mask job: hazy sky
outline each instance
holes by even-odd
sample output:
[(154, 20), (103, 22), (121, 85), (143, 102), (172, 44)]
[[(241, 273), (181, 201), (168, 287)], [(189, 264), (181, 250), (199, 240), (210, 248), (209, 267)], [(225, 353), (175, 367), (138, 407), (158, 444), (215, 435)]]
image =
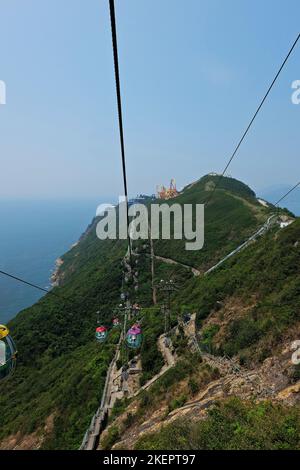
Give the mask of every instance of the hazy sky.
[[(210, 171), (221, 170), (287, 52), (299, 32), (300, 1), (294, 0), (116, 0), (116, 6), (129, 190), (132, 195), (141, 192), (154, 192), (157, 184), (165, 183), (175, 176), (179, 188)], [(108, 0), (0, 0), (0, 79), (7, 84), (7, 104), (0, 106), (0, 197), (46, 198), (51, 197), (85, 198), (121, 194), (122, 186)], [(277, 184), (293, 184), (299, 180), (300, 107), (291, 103), (291, 83), (300, 77), (300, 43), (228, 173), (249, 183), (256, 191)]]

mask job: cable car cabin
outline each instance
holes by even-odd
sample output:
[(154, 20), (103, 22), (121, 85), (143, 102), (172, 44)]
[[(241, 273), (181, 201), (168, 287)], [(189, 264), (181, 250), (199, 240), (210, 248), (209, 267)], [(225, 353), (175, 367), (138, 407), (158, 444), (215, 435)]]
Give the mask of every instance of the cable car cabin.
[(96, 330), (95, 336), (97, 341), (101, 343), (104, 342), (107, 337), (108, 333), (108, 331), (106, 327), (104, 326), (99, 326), (101, 327), (97, 327)]
[(128, 331), (126, 337), (126, 342), (128, 347), (134, 349), (135, 349), (139, 348), (142, 342), (142, 331), (140, 326), (136, 324), (135, 323)]
[(8, 376), (12, 374), (16, 366), (16, 358), (17, 352), (16, 347), (11, 337), (10, 337), (8, 328), (3, 325), (0, 325), (0, 380), (7, 378)]
[(118, 327), (120, 324), (120, 322), (118, 318), (114, 318), (113, 321), (113, 327)]

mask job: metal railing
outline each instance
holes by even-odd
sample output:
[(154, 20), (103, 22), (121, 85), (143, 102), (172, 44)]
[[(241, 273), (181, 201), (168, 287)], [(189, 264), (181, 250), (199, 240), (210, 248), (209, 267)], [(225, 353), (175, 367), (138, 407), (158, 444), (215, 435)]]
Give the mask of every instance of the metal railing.
[(122, 333), (113, 359), (110, 364), (107, 372), (106, 377), (104, 388), (102, 394), (100, 405), (98, 409), (92, 418), (90, 425), (85, 434), (80, 447), (79, 450), (94, 450), (96, 446), (97, 440), (103, 427), (103, 423), (104, 423), (108, 412), (108, 408), (110, 396), (109, 391), (109, 385), (112, 371), (118, 357), (123, 337)]

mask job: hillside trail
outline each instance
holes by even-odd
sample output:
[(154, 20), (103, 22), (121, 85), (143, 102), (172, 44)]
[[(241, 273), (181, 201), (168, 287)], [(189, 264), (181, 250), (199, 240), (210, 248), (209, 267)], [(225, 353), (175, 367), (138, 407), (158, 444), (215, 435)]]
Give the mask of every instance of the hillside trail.
[(142, 364), (140, 358), (136, 356), (133, 364), (128, 369), (128, 373), (127, 378), (122, 380), (122, 369), (117, 370), (115, 363), (109, 381), (108, 389), (110, 394), (109, 405), (110, 409), (112, 408), (116, 400), (124, 398), (125, 396), (129, 398), (136, 396), (143, 390), (147, 389), (161, 377), (166, 371), (175, 366), (178, 357), (173, 353), (173, 349), (171, 341), (166, 334), (162, 334), (158, 339), (157, 344), (158, 349), (161, 353), (164, 360), (164, 364), (160, 371), (142, 386), (139, 386), (139, 379), (142, 372)]
[(120, 400), (126, 397), (131, 398), (136, 396), (143, 390), (145, 390), (158, 380), (165, 372), (175, 365), (176, 361), (176, 357), (172, 352), (172, 345), (169, 339), (166, 342), (166, 335), (161, 335), (158, 339), (158, 347), (162, 354), (165, 363), (160, 372), (153, 377), (145, 384), (141, 388), (139, 385), (139, 378), (142, 371), (141, 359), (137, 356), (129, 362), (128, 366), (125, 372), (121, 369), (116, 368), (121, 354), (120, 348), (123, 338), (122, 333), (113, 359), (109, 367), (103, 392), (100, 406), (96, 413), (93, 417), (90, 425), (83, 439), (80, 450), (93, 450), (96, 446), (100, 436), (105, 429), (107, 420), (117, 400)]
[(162, 355), (165, 363), (159, 372), (154, 376), (134, 393), (132, 397), (136, 397), (141, 391), (146, 390), (152, 385), (163, 375), (170, 369), (175, 366), (177, 360), (177, 356), (172, 351), (173, 347), (170, 339), (163, 333), (158, 339), (157, 344), (158, 348)]
[(158, 342), (158, 348), (162, 355), (167, 366), (174, 366), (176, 363), (177, 358), (173, 351), (173, 349), (171, 341), (169, 337), (165, 334), (164, 334), (159, 337)]
[(120, 350), (123, 338), (122, 332), (116, 349), (115, 354), (110, 364), (107, 372), (106, 377), (104, 388), (102, 393), (101, 402), (99, 407), (95, 414), (92, 418), (90, 425), (85, 434), (81, 445), (79, 450), (94, 450), (97, 444), (98, 438), (101, 432), (104, 428), (107, 420), (108, 415), (109, 405), (111, 398), (112, 387), (113, 387), (112, 379), (116, 366), (116, 364), (120, 354)]
[[(136, 396), (143, 390), (145, 390), (158, 380), (164, 373), (176, 364), (176, 356), (172, 354), (172, 344), (170, 339), (163, 334), (158, 338), (157, 345), (164, 359), (164, 365), (159, 372), (140, 388), (139, 379), (142, 372), (142, 366), (140, 358), (136, 356), (135, 361), (130, 361), (127, 366), (126, 370), (117, 368), (117, 364), (120, 358), (121, 352), (121, 345), (124, 338), (122, 333), (112, 361), (108, 369), (100, 406), (96, 413), (93, 417), (90, 425), (84, 436), (80, 449), (83, 450), (92, 450), (96, 447), (99, 437), (105, 428), (106, 421), (117, 400), (121, 400), (124, 398), (131, 398)], [(129, 248), (123, 260), (125, 268), (131, 273), (132, 269), (128, 258), (130, 253)], [(154, 286), (154, 269), (152, 275), (152, 283)], [(155, 298), (155, 292), (153, 294)]]
[[(224, 257), (214, 265), (206, 271), (202, 272), (198, 269), (189, 265), (180, 262), (171, 258), (160, 256), (155, 254), (154, 251), (153, 241), (150, 236), (150, 243), (151, 251), (150, 256), (153, 261), (154, 258), (160, 261), (170, 265), (177, 265), (182, 267), (192, 272), (195, 277), (203, 275), (207, 275), (214, 271), (226, 261), (233, 256), (237, 254), (246, 248), (252, 243), (262, 236), (274, 226), (280, 219), (277, 214), (271, 214), (268, 218), (266, 222), (253, 234), (244, 242), (231, 252)], [(154, 271), (152, 267), (152, 280), (154, 275)], [(156, 304), (156, 292), (154, 295), (155, 302)]]
[(238, 359), (225, 356), (215, 356), (204, 351), (200, 348), (197, 336), (196, 322), (196, 313), (192, 314), (190, 322), (184, 328), (185, 335), (188, 337), (188, 344), (193, 353), (196, 349), (200, 353), (202, 358), (210, 367), (218, 369), (221, 377), (225, 378), (225, 382), (223, 379), (223, 385), (227, 385), (227, 378), (234, 379), (234, 382), (239, 382), (239, 384), (245, 383), (250, 385), (251, 392), (256, 392), (258, 395), (267, 397), (272, 395), (272, 387), (268, 386), (258, 369), (248, 369), (240, 365)]
[[(135, 357), (134, 366), (129, 368), (128, 371), (127, 378), (122, 380), (122, 369), (118, 370), (116, 365), (120, 355), (120, 351), (116, 354), (114, 363), (113, 363), (109, 372), (107, 389), (106, 392), (107, 395), (103, 402), (104, 407), (106, 407), (107, 414), (109, 415), (114, 406), (117, 399), (123, 399), (124, 397), (133, 398), (140, 394), (140, 392), (147, 389), (152, 385), (164, 374), (171, 368), (175, 366), (177, 358), (175, 354), (173, 354), (172, 349), (173, 349), (171, 341), (164, 333), (158, 338), (157, 345), (164, 359), (165, 364), (158, 373), (142, 386), (139, 386), (139, 378), (142, 371), (141, 361), (139, 357)], [(100, 426), (98, 429), (98, 439), (104, 433), (106, 432), (105, 428)], [(90, 442), (88, 445), (88, 450), (90, 450), (92, 445)], [(95, 430), (91, 433), (94, 438)]]
[[(218, 369), (220, 377), (210, 383), (202, 389), (190, 400), (182, 406), (168, 413), (168, 407), (165, 403), (158, 409), (151, 413), (150, 417), (146, 418), (144, 422), (133, 425), (127, 433), (125, 438), (118, 442), (114, 448), (134, 449), (135, 442), (145, 434), (158, 431), (161, 427), (171, 423), (178, 418), (184, 418), (191, 422), (200, 420), (205, 418), (207, 409), (219, 400), (232, 396), (238, 397), (242, 399), (251, 399), (260, 400), (271, 399), (274, 401), (280, 401), (300, 387), (291, 387), (285, 388), (283, 385), (281, 391), (277, 389), (271, 378), (267, 377), (260, 368), (254, 369), (248, 369), (241, 367), (237, 360), (227, 357), (214, 356), (205, 352), (201, 351), (201, 355), (203, 362), (208, 364), (210, 367)], [(193, 314), (189, 323), (183, 324), (184, 332), (188, 339), (188, 346), (192, 352), (199, 352), (200, 348), (196, 336), (195, 314)], [(116, 425), (120, 425), (127, 413), (134, 413), (137, 408), (137, 403), (133, 402), (128, 408), (127, 412), (117, 420)], [(160, 336), (160, 344), (163, 344), (163, 338)]]
[(195, 275), (193, 276), (199, 276), (203, 273), (197, 269), (193, 267), (177, 261), (173, 259), (153, 254), (154, 258), (167, 264), (172, 265), (177, 265), (189, 270)]
[[(224, 356), (214, 356), (201, 350), (197, 337), (197, 332), (195, 322), (196, 314), (193, 314), (190, 321), (186, 324), (182, 323), (185, 335), (188, 339), (188, 345), (191, 351), (200, 353), (203, 361), (212, 368), (218, 370), (220, 378), (212, 382), (194, 398), (183, 406), (165, 415), (162, 422), (166, 423), (186, 414), (193, 420), (196, 410), (201, 413), (218, 399), (233, 395), (244, 399), (251, 398), (259, 399), (274, 398), (276, 393), (276, 388), (268, 376), (262, 374), (259, 368), (251, 370), (241, 367), (238, 360)], [(147, 389), (159, 379), (166, 371), (175, 366), (177, 358), (171, 351), (171, 346), (165, 335), (161, 335), (158, 339), (158, 348), (161, 352), (165, 363), (161, 370), (145, 384), (134, 391), (138, 384), (137, 379), (132, 386), (128, 386), (128, 380), (121, 386), (114, 386), (116, 378), (120, 372), (116, 370), (116, 361), (109, 372), (107, 392), (108, 396), (108, 403), (107, 408), (112, 409), (116, 400), (126, 396), (134, 398), (143, 390)], [(269, 230), (277, 220), (277, 216), (273, 213), (259, 230), (258, 230), (241, 245), (222, 259), (207, 271), (204, 275), (208, 274), (216, 269), (229, 258), (238, 253)], [(202, 273), (197, 269), (172, 259), (155, 255), (152, 239), (150, 256), (152, 261), (151, 269), (152, 279), (153, 300), (156, 304), (156, 291), (154, 281), (154, 259), (170, 264), (179, 265), (189, 270), (196, 276), (200, 276)], [(139, 428), (139, 436), (144, 432), (152, 430), (161, 425), (162, 417), (158, 411)], [(131, 433), (131, 442), (135, 434)], [(127, 261), (128, 270), (130, 267)], [(126, 443), (127, 448), (130, 443)]]

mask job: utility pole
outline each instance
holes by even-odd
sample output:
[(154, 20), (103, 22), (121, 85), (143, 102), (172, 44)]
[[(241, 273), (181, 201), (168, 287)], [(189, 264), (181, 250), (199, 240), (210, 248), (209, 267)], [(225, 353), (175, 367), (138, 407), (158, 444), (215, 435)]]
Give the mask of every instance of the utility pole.
[(167, 334), (170, 329), (171, 325), (171, 296), (173, 292), (177, 290), (177, 286), (175, 284), (173, 280), (166, 281), (162, 280), (161, 280), (157, 287), (160, 290), (164, 293), (165, 298), (165, 302), (162, 307), (162, 311), (164, 315), (165, 321), (165, 334)]
[(155, 273), (155, 261), (154, 246), (151, 234), (151, 226), (149, 221), (148, 226), (148, 232), (150, 244), (150, 249), (151, 269), (151, 277), (152, 295), (153, 305), (155, 305), (157, 304), (157, 300), (156, 287), (154, 283)]

